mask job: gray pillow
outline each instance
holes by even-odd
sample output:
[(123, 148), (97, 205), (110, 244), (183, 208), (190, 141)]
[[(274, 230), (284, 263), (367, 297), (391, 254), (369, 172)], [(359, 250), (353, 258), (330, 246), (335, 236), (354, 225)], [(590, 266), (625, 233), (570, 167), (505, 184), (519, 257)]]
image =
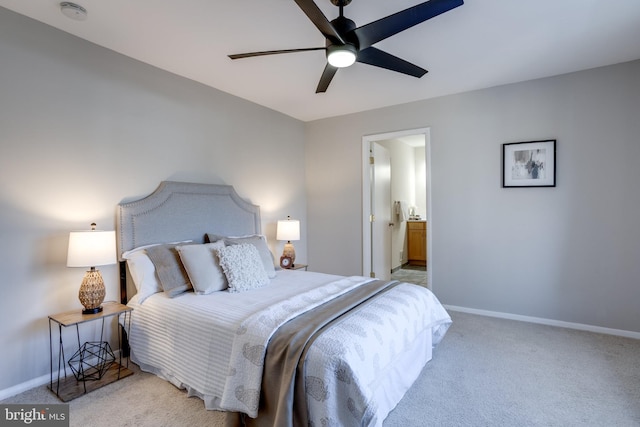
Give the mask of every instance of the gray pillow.
[(207, 238), (209, 242), (216, 242), (223, 239), (227, 245), (242, 244), (251, 244), (256, 247), (266, 273), (269, 278), (274, 278), (276, 275), (273, 256), (268, 247), (266, 239), (263, 235), (251, 235), (234, 237), (222, 236), (208, 233)]
[(164, 292), (171, 298), (187, 291), (192, 290), (192, 286), (189, 280), (189, 278), (174, 244), (167, 244), (150, 247), (146, 249), (148, 255), (155, 267), (157, 275)]
[(217, 241), (219, 242), (205, 244), (181, 245), (176, 247), (194, 290), (198, 294), (206, 294), (227, 289), (228, 285), (227, 280), (221, 267), (218, 260), (218, 254), (214, 251), (225, 247), (224, 240)]

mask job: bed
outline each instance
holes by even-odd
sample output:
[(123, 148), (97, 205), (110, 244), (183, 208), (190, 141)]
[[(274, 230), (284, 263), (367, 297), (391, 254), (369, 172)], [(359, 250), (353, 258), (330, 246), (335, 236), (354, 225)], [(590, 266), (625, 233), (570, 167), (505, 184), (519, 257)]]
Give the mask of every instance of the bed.
[(134, 309), (127, 338), (132, 362), (202, 400), (206, 409), (226, 411), (229, 425), (301, 425), (380, 426), (418, 376), (452, 321), (435, 296), (426, 288), (407, 283), (385, 282), (361, 276), (346, 277), (309, 271), (277, 269), (262, 233), (259, 207), (240, 198), (232, 186), (165, 181), (154, 192), (139, 200), (119, 204), (117, 212), (117, 241), (121, 270), (121, 299)]

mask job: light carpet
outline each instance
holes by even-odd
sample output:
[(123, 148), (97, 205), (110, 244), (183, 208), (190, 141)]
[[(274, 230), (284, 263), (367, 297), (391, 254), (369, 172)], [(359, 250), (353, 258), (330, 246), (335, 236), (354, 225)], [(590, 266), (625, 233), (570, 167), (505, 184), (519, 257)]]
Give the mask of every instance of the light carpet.
[[(625, 338), (455, 312), (451, 312), (454, 323), (416, 382), (384, 423), (384, 427), (441, 426), (640, 426), (640, 341)], [(134, 375), (70, 402), (70, 425), (100, 427), (127, 426), (223, 426), (223, 413), (205, 410), (200, 399), (187, 397), (185, 392), (152, 375), (141, 372), (134, 367)], [(43, 385), (1, 403), (58, 403), (57, 398)]]

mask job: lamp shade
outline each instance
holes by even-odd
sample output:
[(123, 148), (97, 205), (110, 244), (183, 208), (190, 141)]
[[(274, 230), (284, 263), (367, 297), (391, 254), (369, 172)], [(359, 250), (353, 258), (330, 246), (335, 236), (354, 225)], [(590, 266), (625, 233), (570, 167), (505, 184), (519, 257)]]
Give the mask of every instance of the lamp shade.
[(284, 240), (291, 241), (300, 240), (300, 222), (297, 220), (291, 220), (289, 216), (287, 220), (279, 220), (277, 223), (277, 231), (276, 240)]
[(86, 231), (78, 231), (70, 232), (67, 260), (67, 267), (93, 267), (114, 264), (116, 263), (115, 238), (115, 231), (108, 231), (88, 230)]

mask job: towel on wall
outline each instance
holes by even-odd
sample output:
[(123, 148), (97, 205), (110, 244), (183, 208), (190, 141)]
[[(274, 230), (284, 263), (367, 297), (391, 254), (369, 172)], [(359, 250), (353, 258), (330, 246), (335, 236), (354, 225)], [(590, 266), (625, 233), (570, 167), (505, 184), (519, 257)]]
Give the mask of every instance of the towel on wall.
[(407, 202), (403, 201), (396, 201), (395, 204), (395, 213), (398, 220), (399, 221), (406, 221), (408, 218), (408, 206)]

